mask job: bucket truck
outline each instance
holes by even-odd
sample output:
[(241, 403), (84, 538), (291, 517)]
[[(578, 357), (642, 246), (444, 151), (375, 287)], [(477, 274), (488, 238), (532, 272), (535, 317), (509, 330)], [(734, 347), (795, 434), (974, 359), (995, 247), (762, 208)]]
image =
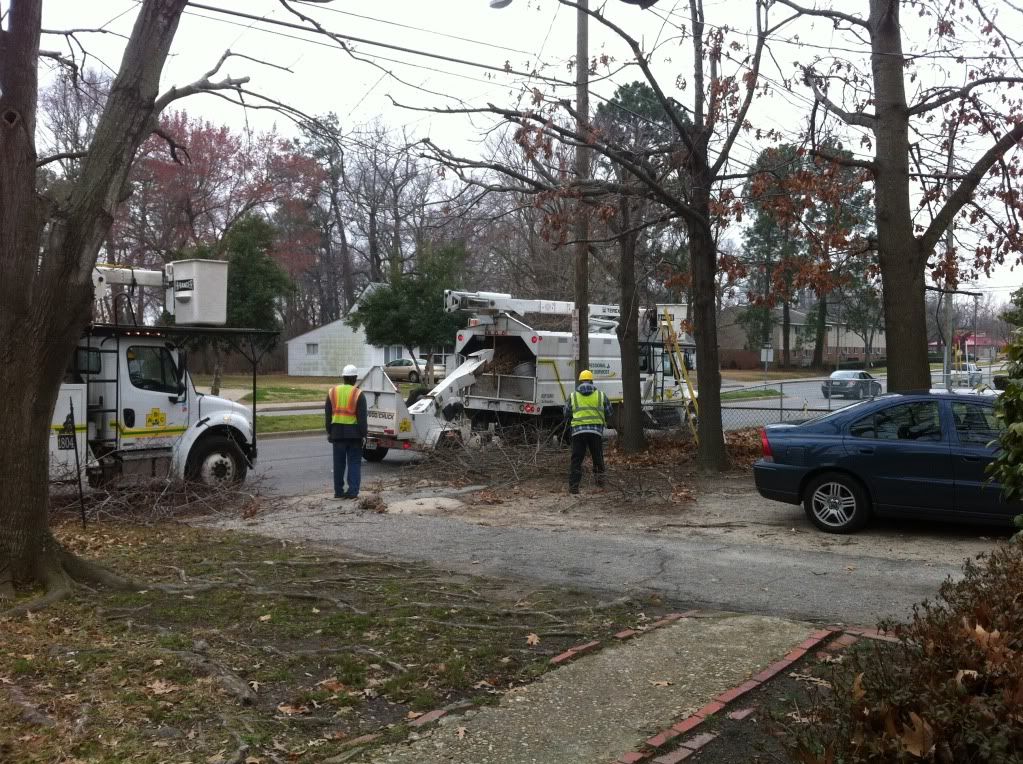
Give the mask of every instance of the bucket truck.
[[(575, 339), (572, 332), (533, 327), (535, 323), (564, 323), (575, 314), (574, 302), (524, 299), (501, 293), (448, 290), (444, 297), (446, 310), (469, 312), (468, 326), (455, 335), (455, 351), (468, 360), (419, 401), (406, 403), (380, 366), (372, 368), (359, 384), (368, 401), (369, 438), (365, 455), (369, 461), (381, 460), (390, 448), (431, 449), (448, 437), (457, 437), (466, 419), (475, 429), (530, 420), (548, 428), (563, 421), (563, 407), (576, 386)], [(694, 344), (679, 330), (685, 306), (663, 305), (640, 312), (641, 394), (648, 426), (672, 425), (695, 421), (695, 398), (687, 373), (693, 366)], [(622, 400), (621, 352), (616, 330), (621, 313), (618, 305), (590, 304), (589, 309), (590, 368), (596, 386), (607, 394), (616, 410)]]
[[(274, 336), (275, 332), (226, 328), (227, 262), (207, 260), (184, 260), (167, 264), (162, 272), (97, 264), (92, 275), (96, 300), (112, 297), (115, 316), (121, 299), (129, 300), (138, 287), (164, 290), (166, 311), (176, 318), (173, 326), (148, 326), (138, 323), (91, 323), (82, 334), (60, 390), (51, 425), (50, 458), (52, 479), (66, 478), (79, 465), (93, 485), (119, 475), (186, 478), (212, 485), (242, 481), (257, 457), (254, 411), (224, 398), (197, 393), (188, 374), (185, 347), (199, 338), (213, 338), (242, 350), (253, 364), (253, 397), (255, 401), (255, 363), (258, 346)], [(127, 287), (112, 296), (111, 286)]]

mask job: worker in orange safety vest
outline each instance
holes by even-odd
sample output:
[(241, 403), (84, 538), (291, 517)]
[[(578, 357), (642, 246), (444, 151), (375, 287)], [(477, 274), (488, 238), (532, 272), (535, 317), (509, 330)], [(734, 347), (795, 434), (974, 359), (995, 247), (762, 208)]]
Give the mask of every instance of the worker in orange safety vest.
[[(326, 400), (325, 409), (328, 440), (333, 444), (333, 466), (334, 498), (339, 499), (356, 499), (359, 493), (361, 480), (361, 465), (364, 441), (368, 434), (366, 401), (356, 384), (358, 372), (354, 365), (347, 364), (342, 371), (342, 384), (331, 387)], [(347, 490), (345, 487), (347, 469)]]

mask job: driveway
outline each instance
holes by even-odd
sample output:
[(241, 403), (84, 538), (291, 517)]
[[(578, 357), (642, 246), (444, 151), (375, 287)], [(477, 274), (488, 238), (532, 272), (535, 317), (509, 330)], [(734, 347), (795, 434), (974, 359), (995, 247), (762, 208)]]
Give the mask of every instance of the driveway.
[(249, 519), (221, 520), (225, 526), (280, 538), (311, 541), (371, 556), (422, 561), (467, 574), (513, 577), (556, 585), (642, 595), (662, 596), (691, 607), (729, 610), (826, 622), (871, 625), (882, 616), (907, 616), (914, 602), (934, 597), (942, 581), (957, 574), (963, 560), (1003, 540), (982, 529), (955, 527), (932, 528), (921, 524), (879, 524), (856, 536), (840, 537), (819, 533), (808, 524), (799, 508), (763, 501), (735, 477), (722, 481), (717, 492), (703, 490), (698, 501), (673, 511), (645, 512), (642, 508), (605, 502), (607, 495), (584, 494), (580, 497), (530, 495), (527, 488), (505, 501), (469, 488), (374, 486), (388, 509), (380, 513), (339, 504), (323, 494), (294, 498), (286, 508)]

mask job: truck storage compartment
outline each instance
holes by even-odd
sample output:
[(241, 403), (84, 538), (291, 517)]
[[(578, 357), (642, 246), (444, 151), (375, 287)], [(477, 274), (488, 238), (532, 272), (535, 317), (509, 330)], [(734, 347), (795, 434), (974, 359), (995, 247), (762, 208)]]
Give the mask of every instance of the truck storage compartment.
[(468, 353), (484, 347), (494, 348), (494, 357), (483, 369), (483, 373), (477, 376), (477, 381), (467, 391), (468, 396), (517, 401), (534, 401), (536, 385), (536, 356), (522, 336), (491, 336), (476, 338), (466, 345), (464, 352)]

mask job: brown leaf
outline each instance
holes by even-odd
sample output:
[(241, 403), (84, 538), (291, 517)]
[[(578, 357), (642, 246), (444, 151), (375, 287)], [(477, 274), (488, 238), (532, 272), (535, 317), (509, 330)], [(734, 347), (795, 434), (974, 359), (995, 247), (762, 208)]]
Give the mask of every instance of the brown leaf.
[(336, 677), (330, 677), (319, 682), (315, 685), (321, 687), (331, 692), (340, 692), (347, 689), (345, 685), (339, 681), (338, 681)]
[(460, 739), (464, 739), (467, 733), (467, 728), (463, 726), (459, 726), (456, 730), (457, 737)]
[(540, 638), (537, 634), (533, 633), (529, 633), (526, 638), (527, 645), (531, 646), (535, 646), (540, 644)]
[(277, 706), (278, 711), (286, 715), (295, 715), (308, 713), (310, 709), (306, 705), (295, 706), (288, 704), (283, 704), (283, 703)]
[(651, 680), (652, 686), (657, 687), (667, 687), (672, 685), (672, 682), (669, 680)]
[(272, 619), (272, 615), (270, 614), (267, 614), (260, 616), (258, 620), (261, 622), (268, 622)]
[(423, 712), (409, 711), (405, 717), (409, 720), (413, 720), (423, 715)]
[(866, 693), (862, 685), (863, 674), (861, 671), (855, 678), (852, 687), (851, 692), (854, 702), (859, 702), (865, 697)]
[(928, 754), (933, 747), (934, 741), (933, 731), (930, 725), (914, 712), (910, 712), (911, 727), (904, 727), (900, 740), (907, 752), (918, 758), (922, 758)]
[(147, 684), (146, 688), (150, 690), (154, 695), (163, 695), (171, 693), (181, 689), (181, 687), (172, 683), (157, 679)]

